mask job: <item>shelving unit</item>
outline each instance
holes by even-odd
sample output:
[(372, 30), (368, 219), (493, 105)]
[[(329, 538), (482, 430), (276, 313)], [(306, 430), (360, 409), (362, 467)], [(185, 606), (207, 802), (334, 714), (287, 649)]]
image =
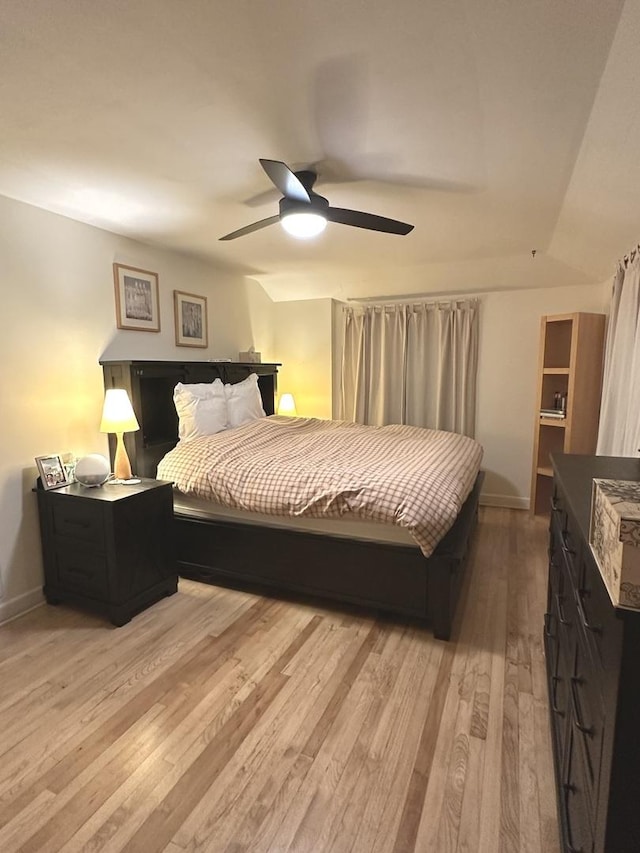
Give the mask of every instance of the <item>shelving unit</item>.
[[(546, 514), (549, 509), (553, 474), (550, 459), (552, 453), (569, 453), (590, 454), (595, 452), (599, 418), (606, 315), (579, 312), (568, 314), (542, 316), (541, 321), (537, 395), (536, 402), (530, 509), (533, 514)], [(556, 392), (567, 395), (566, 417), (562, 419), (540, 417), (540, 409), (553, 407)]]

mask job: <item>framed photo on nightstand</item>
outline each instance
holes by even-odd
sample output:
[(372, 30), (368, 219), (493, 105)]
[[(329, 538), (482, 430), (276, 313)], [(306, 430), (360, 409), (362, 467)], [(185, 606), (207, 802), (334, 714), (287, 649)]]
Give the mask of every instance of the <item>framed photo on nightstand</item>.
[(68, 485), (69, 482), (65, 468), (60, 454), (36, 457), (35, 461), (38, 469), (42, 485), (45, 490), (53, 489)]

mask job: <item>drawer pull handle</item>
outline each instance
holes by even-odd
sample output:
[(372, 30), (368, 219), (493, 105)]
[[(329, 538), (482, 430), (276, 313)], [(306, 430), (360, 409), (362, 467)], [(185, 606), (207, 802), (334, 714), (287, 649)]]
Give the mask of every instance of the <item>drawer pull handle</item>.
[(598, 625), (590, 623), (587, 619), (584, 611), (583, 600), (585, 597), (589, 597), (590, 591), (581, 588), (578, 592), (577, 602), (582, 624), (585, 629), (595, 633), (602, 633), (602, 627)]
[(562, 625), (568, 626), (572, 623), (565, 618), (562, 602), (563, 596), (556, 594), (555, 597), (559, 616), (559, 620)]
[(554, 713), (561, 717), (565, 716), (564, 715), (564, 711), (556, 705), (555, 690), (555, 686), (561, 679), (556, 676), (552, 676), (551, 680), (553, 685), (551, 700), (551, 708)]
[(552, 635), (550, 627), (551, 623), (551, 615), (548, 611), (544, 615), (544, 635), (549, 638), (553, 636)]
[(69, 566), (68, 571), (72, 574), (80, 575), (87, 578), (91, 578), (93, 576), (93, 572), (83, 568), (73, 566)]
[(570, 548), (563, 533), (561, 544), (562, 551), (569, 556), (575, 556), (575, 549)]
[(565, 823), (567, 835), (567, 840), (566, 849), (567, 853), (583, 853), (583, 847), (577, 848), (572, 844), (569, 815), (568, 800), (570, 794), (574, 794), (576, 790), (575, 786), (570, 783), (563, 783), (562, 786), (564, 795), (563, 798), (563, 804), (565, 815)]
[(558, 505), (555, 494), (551, 499), (551, 508), (553, 512), (558, 512), (560, 509), (559, 503)]
[(85, 529), (90, 527), (90, 522), (83, 520), (76, 519), (72, 518), (65, 519), (65, 524), (72, 526), (80, 527)]
[(574, 710), (574, 725), (582, 734), (593, 737), (594, 731), (593, 727), (586, 726), (582, 721), (580, 711), (576, 690), (576, 686), (580, 685), (584, 683), (583, 679), (580, 677), (571, 676), (571, 687)]

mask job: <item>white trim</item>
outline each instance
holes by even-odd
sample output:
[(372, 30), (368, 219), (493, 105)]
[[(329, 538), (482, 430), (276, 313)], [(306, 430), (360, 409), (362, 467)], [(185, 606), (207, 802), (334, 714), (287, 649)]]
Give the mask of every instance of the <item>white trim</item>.
[(44, 598), (41, 587), (38, 587), (4, 602), (0, 602), (0, 625), (1, 625), (43, 604)]
[(507, 508), (527, 510), (530, 508), (530, 500), (528, 497), (494, 494), (482, 493), (479, 500), (480, 505)]

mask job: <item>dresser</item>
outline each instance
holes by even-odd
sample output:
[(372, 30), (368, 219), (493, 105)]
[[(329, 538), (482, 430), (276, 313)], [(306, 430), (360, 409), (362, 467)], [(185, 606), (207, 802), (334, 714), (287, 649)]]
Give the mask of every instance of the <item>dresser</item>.
[(77, 483), (48, 491), (37, 489), (45, 580), (44, 593), (49, 604), (68, 602), (106, 615), (114, 625), (120, 626), (129, 621), (135, 613), (177, 590), (177, 565), (174, 553), (174, 529), (172, 484), (145, 478), (138, 484), (108, 484), (93, 489)]
[(552, 737), (562, 850), (566, 853), (640, 853), (640, 612), (614, 608), (589, 545), (589, 522), (593, 478), (640, 480), (640, 459), (554, 454), (550, 526), (548, 596), (544, 633)]

